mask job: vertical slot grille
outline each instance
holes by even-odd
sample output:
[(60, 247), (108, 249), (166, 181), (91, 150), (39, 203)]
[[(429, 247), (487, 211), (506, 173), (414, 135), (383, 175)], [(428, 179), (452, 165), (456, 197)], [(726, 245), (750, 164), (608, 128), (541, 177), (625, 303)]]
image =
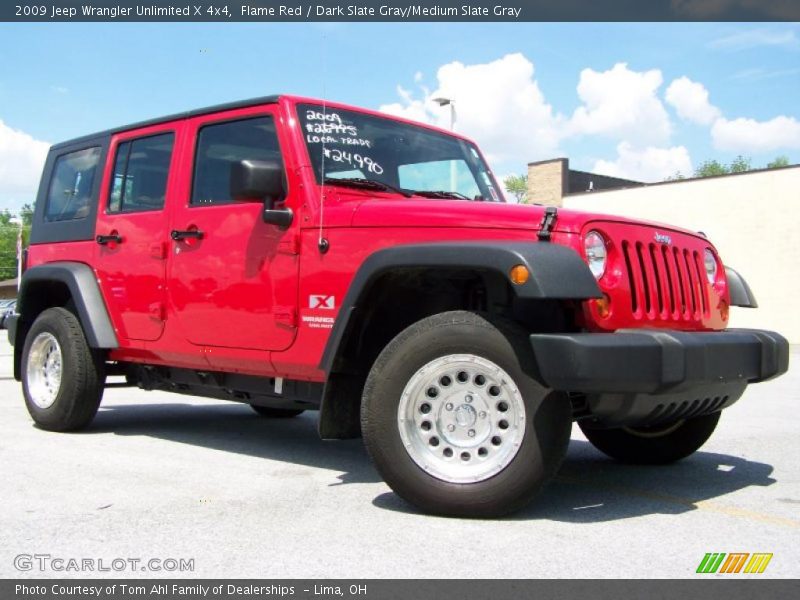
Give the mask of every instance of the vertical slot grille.
[(678, 278), (681, 302), (681, 315), (686, 315), (688, 308), (686, 285), (684, 276), (680, 264), (678, 248), (673, 248), (673, 261)]
[(682, 253), (684, 266), (685, 266), (689, 285), (691, 302), (691, 314), (696, 316), (698, 313), (697, 288), (695, 279), (697, 274), (693, 274), (688, 251), (684, 249)]
[(705, 270), (704, 266), (701, 270), (700, 256), (698, 252), (694, 251), (692, 255), (697, 277), (699, 283), (698, 288), (698, 294), (701, 300), (703, 314), (708, 316), (709, 312), (708, 306), (709, 302), (708, 295), (708, 289), (705, 283), (706, 279)]
[(651, 291), (649, 283), (647, 271), (645, 267), (645, 260), (643, 254), (643, 245), (640, 243), (636, 243), (635, 247), (638, 260), (638, 264), (643, 283), (643, 290), (645, 305), (645, 310), (648, 315), (651, 311)]
[(622, 247), (628, 276), (631, 304), (631, 310), (634, 315), (638, 313), (638, 295), (639, 291), (636, 283), (630, 255), (630, 246), (627, 240), (622, 242)]
[(636, 240), (629, 238), (621, 240), (620, 246), (624, 260), (630, 292), (631, 311), (636, 318), (654, 321), (662, 320), (693, 321), (709, 315), (710, 307), (710, 298), (700, 251), (684, 247)]
[(650, 243), (649, 246), (649, 252), (650, 262), (654, 274), (656, 291), (657, 292), (658, 308), (659, 313), (664, 313), (664, 296), (661, 278), (659, 272), (659, 265), (656, 256), (656, 249), (655, 244)]
[(670, 267), (668, 251), (667, 246), (662, 246), (661, 253), (665, 273), (666, 273), (668, 288), (668, 295), (670, 306), (669, 310), (671, 315), (674, 315), (676, 308), (675, 288), (673, 283), (672, 270)]

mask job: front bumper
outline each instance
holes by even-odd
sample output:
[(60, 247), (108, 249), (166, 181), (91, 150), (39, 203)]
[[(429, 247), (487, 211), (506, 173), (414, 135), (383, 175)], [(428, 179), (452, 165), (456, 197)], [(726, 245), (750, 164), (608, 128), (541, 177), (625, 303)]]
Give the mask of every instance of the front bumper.
[(719, 332), (685, 332), (666, 330), (622, 330), (615, 333), (537, 334), (529, 336), (537, 362), (538, 374), (543, 384), (553, 389), (573, 393), (573, 397), (583, 400), (584, 416), (603, 426), (644, 425), (706, 414), (728, 407), (739, 398), (747, 385), (776, 377), (788, 371), (789, 347), (786, 339), (773, 331), (733, 329)]

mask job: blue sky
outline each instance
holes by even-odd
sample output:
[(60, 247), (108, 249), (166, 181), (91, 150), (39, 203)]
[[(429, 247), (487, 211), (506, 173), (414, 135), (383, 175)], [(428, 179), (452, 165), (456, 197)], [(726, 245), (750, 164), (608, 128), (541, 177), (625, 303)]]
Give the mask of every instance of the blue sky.
[(435, 108), (429, 99), (444, 92), (456, 98), (457, 128), (476, 139), (488, 154), (498, 175), (524, 171), (525, 162), (568, 155), (574, 168), (655, 180), (677, 169), (689, 171), (710, 157), (728, 162), (741, 153), (759, 167), (779, 154), (800, 163), (800, 27), (796, 24), (761, 23), (659, 24), (6, 24), (0, 26), (0, 208), (18, 206), (36, 187), (43, 145), (144, 118), (220, 102), (278, 92), (319, 96), (446, 124), (447, 112)]

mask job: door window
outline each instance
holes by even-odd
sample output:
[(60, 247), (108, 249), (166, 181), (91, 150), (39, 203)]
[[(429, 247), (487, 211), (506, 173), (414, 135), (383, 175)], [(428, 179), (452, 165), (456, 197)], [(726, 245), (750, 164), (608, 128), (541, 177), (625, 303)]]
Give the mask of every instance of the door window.
[(282, 165), (282, 159), (273, 117), (262, 116), (255, 118), (212, 124), (201, 128), (198, 135), (191, 201), (191, 205), (207, 205), (233, 202), (230, 192), (230, 177), (232, 165), (242, 160), (256, 160), (275, 161)]
[(164, 206), (170, 163), (175, 137), (173, 132), (122, 142), (117, 149), (109, 202), (108, 211), (114, 213), (153, 210), (159, 210)]

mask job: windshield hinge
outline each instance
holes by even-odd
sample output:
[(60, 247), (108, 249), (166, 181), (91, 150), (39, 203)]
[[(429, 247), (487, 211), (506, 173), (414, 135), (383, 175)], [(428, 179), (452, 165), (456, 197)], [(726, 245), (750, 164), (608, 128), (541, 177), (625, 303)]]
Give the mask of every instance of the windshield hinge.
[(551, 232), (557, 218), (557, 207), (550, 206), (546, 208), (540, 224), (540, 229), (538, 233), (538, 238), (543, 241), (549, 241), (551, 238)]

